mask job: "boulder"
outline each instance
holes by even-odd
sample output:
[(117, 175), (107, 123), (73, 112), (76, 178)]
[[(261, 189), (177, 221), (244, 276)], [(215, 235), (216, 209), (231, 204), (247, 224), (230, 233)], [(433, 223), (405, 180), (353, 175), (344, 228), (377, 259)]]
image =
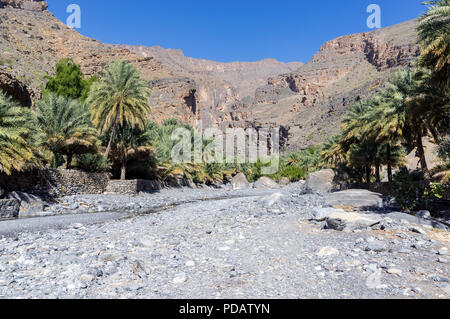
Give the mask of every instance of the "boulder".
[(46, 203), (40, 198), (34, 195), (28, 194), (29, 193), (17, 192), (12, 192), (7, 195), (7, 199), (11, 199), (16, 200), (19, 202), (19, 213), (22, 214), (32, 213), (43, 212), (46, 205)]
[(275, 193), (273, 194), (261, 197), (259, 201), (264, 207), (269, 208), (284, 201), (285, 200), (287, 196), (281, 193)]
[(371, 214), (364, 214), (352, 212), (333, 212), (326, 217), (326, 222), (325, 229), (332, 229), (342, 231), (345, 229), (353, 230), (360, 229), (366, 229), (367, 227), (371, 227), (379, 223), (383, 219), (379, 215)]
[(275, 189), (280, 188), (280, 185), (270, 178), (268, 177), (263, 176), (255, 182), (254, 187), (257, 189)]
[(343, 207), (360, 209), (381, 208), (383, 207), (383, 195), (366, 190), (356, 189), (350, 189), (352, 190), (347, 190), (333, 193), (326, 196), (326, 205), (339, 208)]
[(447, 223), (442, 222), (432, 218), (426, 219), (408, 214), (400, 212), (393, 212), (383, 215), (383, 216), (391, 219), (395, 221), (404, 222), (420, 225), (427, 227), (431, 227), (437, 229), (449, 230), (450, 229), (450, 225)]
[(233, 189), (236, 190), (249, 188), (249, 184), (250, 185), (245, 175), (246, 174), (240, 173), (236, 175), (236, 176), (232, 178), (231, 183)]
[(330, 214), (338, 212), (346, 212), (342, 209), (337, 209), (330, 207), (327, 207), (323, 208), (316, 208), (312, 213), (312, 220), (320, 221), (324, 221)]
[(306, 191), (309, 193), (317, 194), (321, 195), (325, 195), (329, 193), (333, 190), (335, 186), (334, 181), (335, 174), (333, 170), (329, 169), (325, 169), (320, 171), (309, 174), (306, 180)]
[(14, 199), (4, 199), (0, 200), (0, 219), (18, 218), (19, 214), (19, 201)]

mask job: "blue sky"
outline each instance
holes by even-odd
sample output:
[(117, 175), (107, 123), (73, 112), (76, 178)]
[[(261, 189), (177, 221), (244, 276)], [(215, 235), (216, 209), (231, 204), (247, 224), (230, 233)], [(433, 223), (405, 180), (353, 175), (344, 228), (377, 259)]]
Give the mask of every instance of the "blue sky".
[(369, 31), (365, 21), (370, 14), (365, 11), (369, 4), (378, 4), (381, 8), (382, 27), (388, 26), (412, 19), (420, 15), (425, 7), (421, 4), (422, 0), (336, 0), (307, 1), (301, 0), (278, 0), (274, 1), (260, 0), (234, 0), (220, 1), (216, 0), (164, 1), (142, 0), (113, 1), (109, 0), (48, 0), (49, 8), (61, 21), (65, 22), (68, 16), (66, 9), (69, 4), (78, 4), (81, 8), (81, 27), (78, 31), (84, 35), (109, 43), (153, 46), (159, 45), (165, 48), (182, 49), (187, 56), (225, 62), (236, 61), (254, 61), (266, 58), (274, 58), (283, 62), (298, 61), (307, 62), (323, 43), (339, 36), (360, 32)]

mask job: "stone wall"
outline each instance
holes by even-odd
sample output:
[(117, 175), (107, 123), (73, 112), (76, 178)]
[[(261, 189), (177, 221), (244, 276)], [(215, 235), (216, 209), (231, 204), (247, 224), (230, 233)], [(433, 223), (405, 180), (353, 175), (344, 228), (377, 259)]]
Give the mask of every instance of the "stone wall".
[(180, 179), (173, 178), (165, 181), (149, 180), (138, 179), (134, 180), (110, 180), (106, 188), (105, 193), (112, 194), (121, 194), (134, 195), (138, 194), (142, 192), (150, 193), (158, 191), (164, 188), (189, 187), (194, 188), (197, 186), (188, 180), (180, 178)]
[(4, 189), (6, 193), (17, 191), (23, 192), (47, 198), (55, 198), (63, 196), (67, 196), (81, 194), (101, 194), (105, 192), (110, 177), (105, 173), (88, 173), (75, 170), (55, 169), (37, 169), (32, 171), (11, 175), (13, 176), (0, 175), (0, 188)]

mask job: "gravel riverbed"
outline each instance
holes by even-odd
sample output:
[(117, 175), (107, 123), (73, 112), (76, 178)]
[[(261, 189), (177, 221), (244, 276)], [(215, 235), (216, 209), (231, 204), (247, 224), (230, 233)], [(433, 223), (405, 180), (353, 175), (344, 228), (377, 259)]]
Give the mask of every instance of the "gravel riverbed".
[[(55, 205), (54, 211), (61, 209), (61, 216), (46, 217), (0, 222), (0, 298), (448, 298), (450, 294), (448, 249), (450, 238), (448, 230), (427, 229), (421, 232), (411, 231), (410, 225), (390, 221), (386, 226), (350, 231), (325, 230), (323, 222), (311, 221), (311, 211), (323, 205), (323, 198), (315, 195), (302, 195), (296, 183), (279, 190), (249, 190), (241, 191), (177, 189), (133, 197), (109, 195), (76, 196), (63, 199)], [(85, 214), (69, 214), (84, 208)], [(64, 207), (72, 207), (64, 215)], [(17, 226), (28, 222), (28, 227)]]

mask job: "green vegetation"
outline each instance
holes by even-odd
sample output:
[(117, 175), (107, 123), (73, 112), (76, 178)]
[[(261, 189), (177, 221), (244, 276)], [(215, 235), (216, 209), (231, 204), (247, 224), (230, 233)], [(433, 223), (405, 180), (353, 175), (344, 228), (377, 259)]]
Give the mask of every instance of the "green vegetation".
[(100, 80), (94, 83), (89, 94), (87, 101), (91, 108), (93, 123), (101, 133), (111, 131), (109, 140), (104, 156), (108, 158), (118, 127), (127, 124), (133, 127), (137, 126), (140, 130), (144, 130), (146, 117), (150, 111), (150, 107), (148, 104), (148, 98), (150, 91), (147, 83), (140, 78), (140, 73), (130, 64), (123, 61), (118, 62), (114, 62), (105, 69), (100, 76)]
[(53, 93), (47, 93), (37, 104), (37, 122), (44, 135), (42, 145), (55, 154), (53, 160), (53, 166), (58, 166), (58, 160), (62, 155), (66, 156), (66, 168), (70, 169), (72, 166), (73, 155), (93, 154), (97, 153), (98, 148), (97, 137), (97, 132), (91, 124), (89, 110), (86, 105), (76, 100), (70, 100), (62, 96), (59, 96)]
[(20, 171), (30, 166), (39, 166), (41, 158), (38, 147), (39, 134), (36, 125), (36, 121), (33, 113), (29, 110), (20, 106), (10, 98), (0, 91), (0, 171), (9, 175), (14, 171)]
[(48, 80), (43, 94), (51, 92), (70, 99), (79, 99), (83, 101), (86, 100), (90, 90), (91, 85), (97, 80), (96, 76), (85, 79), (80, 66), (74, 63), (72, 59), (68, 58), (59, 61), (56, 66), (56, 74), (54, 77), (48, 76), (44, 76)]

